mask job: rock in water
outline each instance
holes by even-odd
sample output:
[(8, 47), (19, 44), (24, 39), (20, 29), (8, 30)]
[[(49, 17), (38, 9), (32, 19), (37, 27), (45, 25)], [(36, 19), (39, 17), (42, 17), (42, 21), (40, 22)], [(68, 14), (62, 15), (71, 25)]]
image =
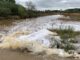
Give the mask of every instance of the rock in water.
[[(22, 41), (26, 40), (33, 41), (37, 41), (37, 42), (42, 44), (47, 47), (51, 47), (51, 45), (55, 45), (58, 40), (58, 43), (60, 43), (60, 37), (55, 35), (57, 35), (57, 33), (53, 32), (50, 31), (46, 29), (43, 29), (37, 32), (31, 33), (33, 34), (19, 36), (17, 39), (18, 40), (24, 40)], [(55, 40), (56, 40), (56, 41), (55, 42)]]

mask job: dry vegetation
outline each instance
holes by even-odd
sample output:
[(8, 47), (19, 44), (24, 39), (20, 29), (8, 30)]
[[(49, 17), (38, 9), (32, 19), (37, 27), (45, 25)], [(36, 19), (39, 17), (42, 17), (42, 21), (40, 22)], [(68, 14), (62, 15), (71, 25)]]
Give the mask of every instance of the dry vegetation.
[(76, 36), (80, 35), (80, 32), (75, 32), (73, 28), (69, 27), (70, 28), (61, 29), (63, 28), (58, 29), (54, 29), (49, 31), (53, 31), (57, 32), (61, 39), (62, 39), (61, 42), (62, 43), (60, 47), (58, 48), (61, 48), (65, 50), (65, 51), (74, 50), (75, 50), (74, 46), (71, 44), (78, 43), (78, 42), (79, 41), (75, 40)]
[(80, 21), (80, 13), (62, 13), (64, 14), (61, 14), (65, 16), (62, 18), (58, 18), (61, 20), (66, 20), (70, 21), (68, 20), (75, 21)]

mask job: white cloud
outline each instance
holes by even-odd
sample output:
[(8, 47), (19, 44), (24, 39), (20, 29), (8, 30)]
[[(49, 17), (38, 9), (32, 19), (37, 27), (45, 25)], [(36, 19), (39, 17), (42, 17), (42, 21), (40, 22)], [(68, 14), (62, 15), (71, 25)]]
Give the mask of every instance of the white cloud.
[(67, 3), (69, 1), (65, 0), (62, 0), (61, 3)]
[(31, 1), (36, 5), (37, 9), (60, 9), (73, 8), (80, 8), (80, 0), (16, 0), (18, 3), (23, 4), (27, 1)]

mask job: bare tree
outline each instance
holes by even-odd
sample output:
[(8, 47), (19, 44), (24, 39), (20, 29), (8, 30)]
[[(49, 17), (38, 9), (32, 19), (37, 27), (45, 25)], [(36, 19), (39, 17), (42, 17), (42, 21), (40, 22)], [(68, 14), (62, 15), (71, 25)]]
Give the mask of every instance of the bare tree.
[(26, 7), (27, 5), (28, 10), (36, 10), (35, 5), (30, 1), (28, 2), (26, 2)]

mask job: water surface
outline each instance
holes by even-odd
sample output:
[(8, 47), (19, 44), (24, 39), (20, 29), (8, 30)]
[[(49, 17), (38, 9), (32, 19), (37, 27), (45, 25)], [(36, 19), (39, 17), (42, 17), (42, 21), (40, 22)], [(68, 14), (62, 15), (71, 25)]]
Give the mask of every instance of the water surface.
[[(80, 22), (74, 21), (65, 21), (57, 19), (64, 16), (61, 15), (50, 15), (52, 16), (47, 16), (35, 18), (20, 20), (0, 20), (0, 34), (4, 34), (5, 35), (9, 33), (9, 34), (13, 32), (20, 31), (24, 31), (28, 30), (33, 32), (43, 29), (49, 29), (54, 28), (52, 29), (59, 28), (60, 26), (64, 26), (62, 27), (66, 26), (70, 26), (74, 28), (74, 30), (79, 31), (80, 31)], [(62, 58), (55, 56), (51, 55), (53, 56), (46, 57), (42, 56), (33, 55), (26, 53), (17, 52), (8, 50), (0, 50), (0, 59), (3, 60), (72, 60), (71, 58), (66, 59), (68, 58)], [(76, 60), (74, 58), (73, 60)]]

